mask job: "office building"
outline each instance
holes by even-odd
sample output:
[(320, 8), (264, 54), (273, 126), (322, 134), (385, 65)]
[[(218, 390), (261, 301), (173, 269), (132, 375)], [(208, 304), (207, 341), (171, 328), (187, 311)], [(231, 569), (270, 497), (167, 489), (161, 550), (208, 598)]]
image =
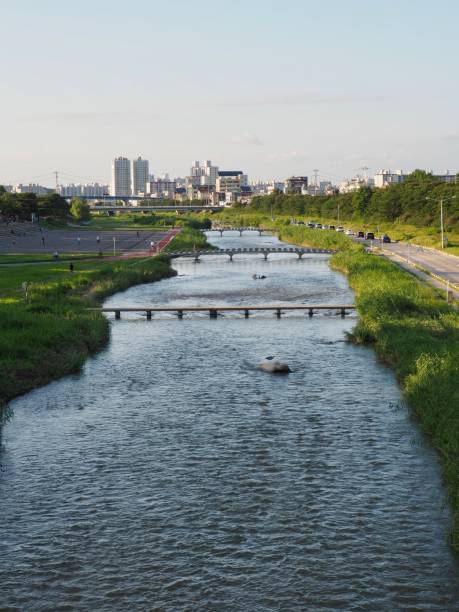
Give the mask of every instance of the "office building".
[(293, 176), (285, 180), (285, 193), (290, 194), (298, 194), (307, 193), (308, 187), (308, 176)]
[(130, 160), (124, 157), (116, 157), (112, 163), (112, 172), (111, 195), (116, 196), (131, 196), (131, 181)]
[(149, 161), (140, 157), (132, 161), (132, 195), (138, 195), (145, 192), (147, 183), (149, 180)]

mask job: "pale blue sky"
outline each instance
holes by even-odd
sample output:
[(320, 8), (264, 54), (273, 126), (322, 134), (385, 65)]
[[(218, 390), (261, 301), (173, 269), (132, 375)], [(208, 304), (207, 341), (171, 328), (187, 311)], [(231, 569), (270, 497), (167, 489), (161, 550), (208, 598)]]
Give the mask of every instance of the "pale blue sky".
[(370, 174), (380, 168), (459, 170), (459, 80), (456, 72), (459, 56), (459, 3), (455, 0), (321, 0), (154, 1), (82, 0), (71, 4), (62, 0), (2, 0), (0, 50), (3, 62), (0, 89), (0, 182), (28, 181), (56, 170), (70, 175), (108, 181), (112, 156), (146, 156), (154, 173), (166, 172), (183, 177), (194, 159), (211, 159), (222, 168), (246, 170), (251, 178), (282, 178), (293, 173), (311, 174), (316, 167), (322, 179), (353, 175), (362, 165), (370, 166)]

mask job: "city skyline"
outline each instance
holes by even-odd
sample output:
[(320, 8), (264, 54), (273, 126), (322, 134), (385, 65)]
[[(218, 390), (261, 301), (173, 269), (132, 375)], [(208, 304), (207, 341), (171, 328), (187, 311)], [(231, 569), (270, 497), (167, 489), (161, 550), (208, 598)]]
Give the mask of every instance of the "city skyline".
[(326, 5), (288, 0), (280, 8), (277, 2), (233, 3), (229, 6), (204, 1), (197, 13), (193, 5), (177, 0), (171, 6), (139, 0), (136, 12), (118, 3), (84, 1), (63, 11), (55, 0), (48, 0), (38, 6), (28, 0), (2, 8), (6, 27), (0, 44), (9, 60), (3, 72), (0, 167), (0, 181), (26, 182), (56, 170), (100, 182), (110, 182), (107, 161), (117, 155), (148, 158), (154, 174), (185, 175), (192, 159), (216, 159), (222, 168), (243, 167), (250, 177), (267, 180), (312, 173), (318, 167), (324, 179), (338, 181), (368, 166), (372, 174), (382, 168), (456, 170), (459, 157), (459, 129), (454, 115), (459, 86), (452, 76), (459, 45), (454, 30), (459, 8), (455, 2), (442, 0), (433, 8), (427, 1), (417, 2), (415, 11), (409, 6), (389, 0), (382, 11), (359, 0), (344, 4), (330, 0)]

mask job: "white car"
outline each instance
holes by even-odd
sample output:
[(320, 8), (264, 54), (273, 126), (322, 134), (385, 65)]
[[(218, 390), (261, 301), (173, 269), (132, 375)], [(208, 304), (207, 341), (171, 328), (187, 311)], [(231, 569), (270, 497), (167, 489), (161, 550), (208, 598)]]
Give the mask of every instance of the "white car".
[(355, 234), (353, 230), (351, 229), (349, 229), (345, 231), (346, 235), (350, 236), (354, 236)]
[(344, 228), (341, 226), (337, 226), (336, 229), (337, 232), (344, 232)]

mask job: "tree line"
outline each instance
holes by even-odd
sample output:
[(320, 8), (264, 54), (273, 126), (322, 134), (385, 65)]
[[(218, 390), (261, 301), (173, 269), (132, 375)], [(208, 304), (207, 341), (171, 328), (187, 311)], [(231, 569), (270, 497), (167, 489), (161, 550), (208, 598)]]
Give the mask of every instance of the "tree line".
[(337, 219), (338, 215), (343, 220), (358, 219), (376, 221), (397, 221), (416, 225), (427, 226), (437, 221), (439, 213), (439, 202), (443, 198), (445, 219), (450, 226), (459, 225), (459, 177), (455, 183), (446, 183), (438, 180), (433, 175), (421, 170), (416, 170), (406, 178), (404, 182), (383, 188), (365, 186), (354, 192), (327, 196), (287, 195), (280, 192), (274, 192), (270, 195), (254, 197), (247, 209), (268, 214), (299, 216), (303, 215)]

